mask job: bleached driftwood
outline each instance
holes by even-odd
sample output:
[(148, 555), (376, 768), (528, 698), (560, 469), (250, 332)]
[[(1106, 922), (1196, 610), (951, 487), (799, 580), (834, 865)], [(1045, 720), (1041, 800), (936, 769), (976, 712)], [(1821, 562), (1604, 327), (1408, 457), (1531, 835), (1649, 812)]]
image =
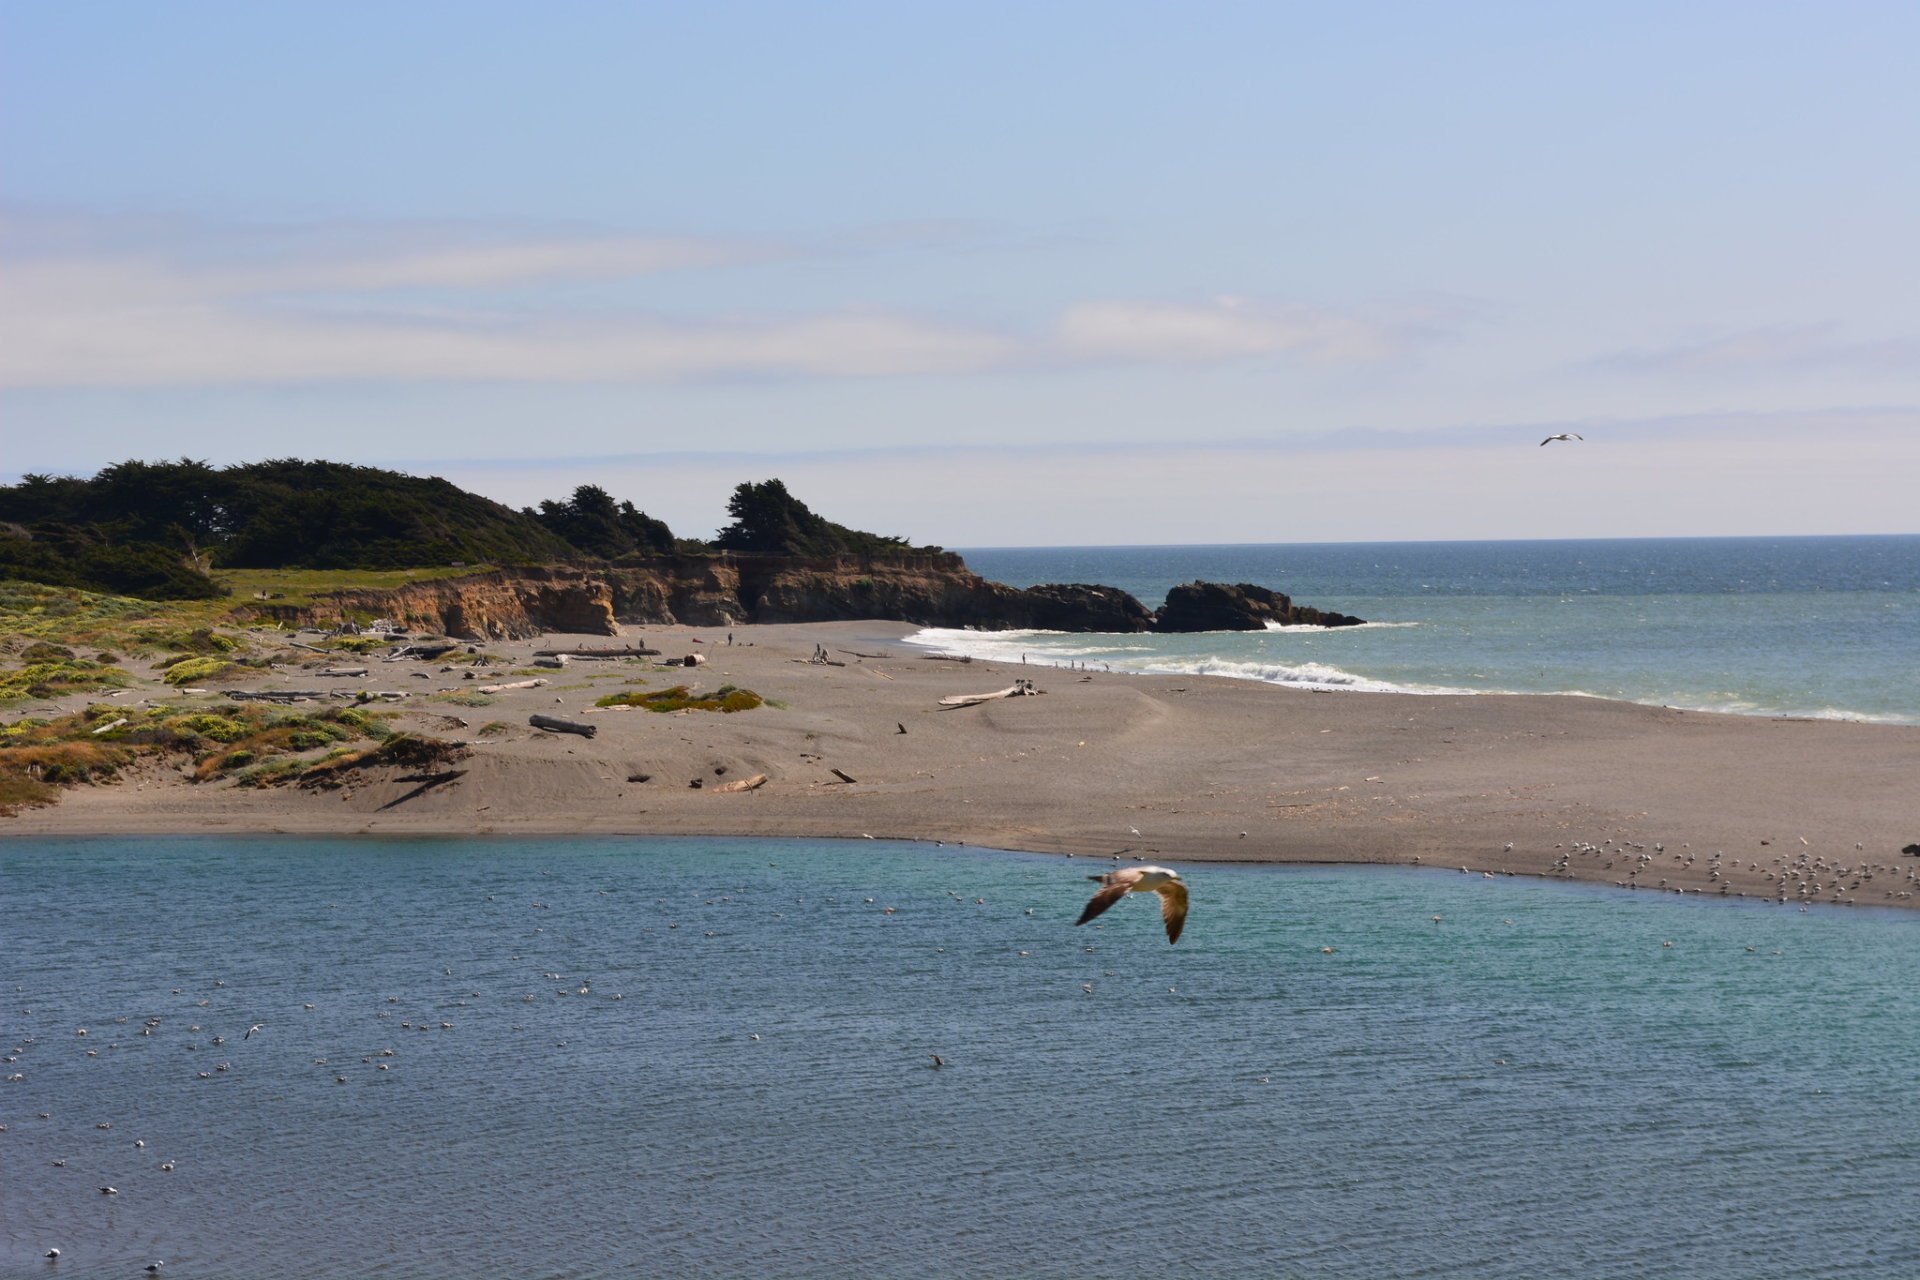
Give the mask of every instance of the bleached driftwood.
[(534, 727), (552, 732), (569, 733), (589, 738), (594, 737), (598, 731), (598, 726), (536, 714), (529, 717), (529, 723)]
[(478, 686), (476, 691), (482, 694), (493, 694), (516, 689), (544, 687), (549, 681), (544, 678), (534, 678), (522, 681), (488, 685)]
[(748, 778), (712, 787), (711, 790), (717, 793), (734, 793), (750, 791), (765, 785), (769, 780), (769, 776), (763, 773), (754, 775)]
[(91, 731), (93, 736), (99, 736), (130, 723), (127, 717), (122, 717), (98, 727)]
[(321, 677), (344, 678), (365, 678), (369, 673), (369, 669), (365, 667), (356, 668), (325, 668), (312, 673)]
[(983, 694), (966, 694), (950, 695), (940, 699), (940, 705), (948, 709), (976, 705), (995, 700), (1024, 696), (1036, 696), (1040, 691), (1029, 681), (1021, 678), (1007, 688)]

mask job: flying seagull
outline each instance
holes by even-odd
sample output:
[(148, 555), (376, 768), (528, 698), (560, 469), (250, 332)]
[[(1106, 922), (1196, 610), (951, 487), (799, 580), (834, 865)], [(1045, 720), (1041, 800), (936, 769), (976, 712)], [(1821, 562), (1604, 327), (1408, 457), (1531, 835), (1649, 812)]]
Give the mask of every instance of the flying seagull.
[(1103, 913), (1128, 893), (1156, 893), (1160, 897), (1162, 915), (1170, 944), (1177, 942), (1185, 922), (1188, 906), (1188, 891), (1176, 871), (1156, 866), (1142, 866), (1117, 870), (1104, 875), (1087, 877), (1103, 885), (1086, 906), (1075, 925), (1081, 925)]
[(264, 1030), (265, 1023), (258, 1023), (250, 1026), (242, 1039), (249, 1039), (256, 1033)]
[(1541, 442), (1541, 447), (1556, 441), (1568, 442), (1578, 440), (1584, 441), (1584, 437), (1576, 433), (1564, 432), (1549, 436)]

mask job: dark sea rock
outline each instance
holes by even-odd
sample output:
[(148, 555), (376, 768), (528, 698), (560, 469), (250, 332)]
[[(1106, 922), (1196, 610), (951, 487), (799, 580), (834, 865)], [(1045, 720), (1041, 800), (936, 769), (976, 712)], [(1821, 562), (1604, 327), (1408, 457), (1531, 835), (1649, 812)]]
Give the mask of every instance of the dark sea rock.
[(1155, 617), (1152, 630), (1165, 633), (1262, 630), (1268, 625), (1309, 625), (1329, 627), (1360, 625), (1364, 620), (1353, 616), (1294, 605), (1288, 596), (1250, 583), (1226, 584), (1198, 581), (1173, 588)]
[(1037, 629), (1080, 632), (1131, 633), (1150, 630), (1154, 616), (1136, 597), (1116, 588), (1090, 584), (1040, 584), (1021, 592), (1023, 599), (1031, 611), (1027, 625)]

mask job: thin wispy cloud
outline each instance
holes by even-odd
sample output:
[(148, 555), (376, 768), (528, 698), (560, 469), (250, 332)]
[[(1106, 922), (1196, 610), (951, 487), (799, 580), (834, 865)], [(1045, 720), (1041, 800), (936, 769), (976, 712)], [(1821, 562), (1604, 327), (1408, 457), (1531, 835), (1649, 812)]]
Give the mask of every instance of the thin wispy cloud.
[(1838, 325), (1826, 323), (1758, 327), (1687, 343), (1626, 349), (1597, 360), (1598, 367), (1620, 372), (1661, 375), (1704, 375), (1767, 371), (1909, 375), (1920, 366), (1920, 340), (1905, 338), (1853, 341), (1842, 336)]
[(1060, 319), (1059, 336), (1063, 349), (1086, 357), (1175, 362), (1222, 360), (1276, 354), (1296, 354), (1315, 361), (1342, 362), (1378, 360), (1400, 353), (1412, 331), (1338, 310), (1297, 305), (1262, 305), (1244, 298), (1222, 297), (1200, 304), (1128, 301), (1092, 302), (1069, 308)]
[(485, 239), (468, 232), (428, 244), (418, 228), (325, 226), (245, 236), (236, 253), (132, 251), (14, 256), (0, 277), (0, 385), (16, 387), (163, 386), (342, 381), (666, 382), (726, 378), (860, 378), (1285, 357), (1318, 364), (1379, 361), (1401, 353), (1420, 336), (1416, 325), (1336, 310), (1226, 298), (1205, 302), (1105, 300), (1072, 305), (1016, 325), (858, 305), (766, 314), (672, 312), (635, 305), (580, 310), (568, 288), (583, 283), (621, 284), (644, 291), (651, 276), (743, 265), (802, 253), (798, 249), (715, 238), (543, 234)]

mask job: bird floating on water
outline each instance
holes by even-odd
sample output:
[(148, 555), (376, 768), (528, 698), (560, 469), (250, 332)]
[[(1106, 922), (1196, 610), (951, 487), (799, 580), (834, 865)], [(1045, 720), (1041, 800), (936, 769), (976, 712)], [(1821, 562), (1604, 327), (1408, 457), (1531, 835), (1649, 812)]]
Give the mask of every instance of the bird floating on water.
[(1157, 893), (1161, 901), (1161, 911), (1170, 944), (1176, 943), (1183, 929), (1188, 909), (1188, 889), (1174, 870), (1156, 866), (1142, 866), (1121, 869), (1099, 876), (1087, 877), (1103, 886), (1088, 902), (1076, 924), (1081, 925), (1105, 912), (1128, 893)]
[(1564, 442), (1577, 441), (1583, 441), (1584, 437), (1576, 433), (1564, 432), (1551, 435), (1541, 442), (1541, 447), (1556, 441)]

